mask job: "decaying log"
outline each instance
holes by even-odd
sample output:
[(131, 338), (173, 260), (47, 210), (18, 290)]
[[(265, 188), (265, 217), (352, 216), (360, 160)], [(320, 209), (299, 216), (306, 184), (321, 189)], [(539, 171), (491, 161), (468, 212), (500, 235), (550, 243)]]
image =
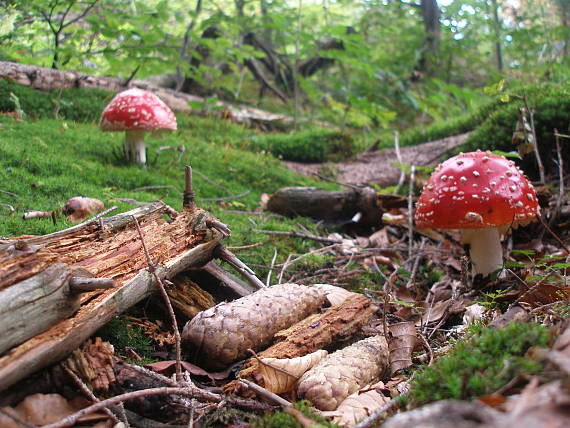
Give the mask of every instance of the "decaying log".
[(214, 261), (211, 261), (202, 268), (206, 272), (211, 275), (220, 282), (220, 285), (229, 289), (240, 297), (243, 297), (256, 291), (257, 289), (248, 283), (241, 280), (225, 270)]
[[(148, 271), (148, 265), (142, 249), (141, 240), (133, 222), (133, 216), (138, 219), (151, 259), (158, 265), (157, 274), (162, 279), (170, 279), (180, 272), (189, 268), (202, 266), (212, 259), (212, 252), (221, 237), (220, 232), (207, 228), (206, 221), (212, 217), (206, 212), (193, 206), (183, 211), (169, 223), (163, 218), (171, 209), (160, 201), (128, 212), (48, 235), (17, 240), (0, 245), (0, 292), (9, 293), (19, 288), (28, 281), (37, 281), (40, 276), (50, 274), (49, 268), (56, 266), (56, 277), (64, 289), (68, 274), (61, 273), (81, 269), (98, 278), (109, 278), (115, 281), (116, 287), (80, 294), (81, 306), (71, 318), (64, 319), (43, 332), (13, 348), (0, 357), (0, 390), (7, 388), (27, 375), (64, 357), (114, 316), (132, 306), (157, 289), (154, 278)], [(47, 312), (52, 311), (52, 303), (47, 304), (41, 299), (26, 302)], [(26, 319), (26, 323), (35, 324), (37, 319)]]
[(214, 306), (216, 303), (211, 294), (204, 290), (197, 284), (185, 275), (179, 275), (173, 280), (174, 286), (167, 289), (167, 294), (169, 295), (172, 305), (177, 312), (183, 315), (186, 320), (192, 319), (197, 314), (202, 311)]
[[(44, 90), (79, 87), (90, 89), (96, 88), (112, 91), (119, 91), (135, 87), (153, 92), (175, 111), (189, 113), (193, 111), (188, 102), (207, 104), (204, 98), (160, 87), (143, 80), (131, 80), (126, 85), (122, 79), (98, 76), (67, 70), (58, 70), (29, 65), (0, 61), (0, 78), (7, 77), (21, 84)], [(269, 127), (273, 124), (286, 125), (292, 125), (296, 122), (293, 117), (269, 112), (243, 105), (236, 105), (221, 101), (216, 101), (216, 109), (208, 109), (212, 111), (222, 109), (227, 117), (238, 123), (256, 125), (262, 124)], [(328, 124), (320, 123), (323, 127)], [(192, 113), (204, 113), (201, 111)]]
[[(258, 354), (258, 358), (293, 358), (309, 354), (325, 347), (337, 341), (346, 340), (359, 331), (364, 324), (368, 321), (377, 308), (372, 304), (370, 299), (363, 295), (356, 294), (346, 299), (342, 304), (332, 307), (322, 314), (315, 314), (303, 320), (286, 330), (281, 331), (275, 335), (276, 343)], [(252, 357), (238, 374), (238, 378), (250, 379), (263, 387), (263, 378), (259, 370), (259, 361)], [(230, 390), (237, 385), (233, 383), (227, 386)]]
[[(303, 216), (315, 219), (334, 222), (346, 222), (353, 219), (360, 224), (367, 226), (378, 226), (381, 222), (382, 210), (379, 204), (375, 190), (369, 187), (357, 187), (340, 191), (328, 191), (310, 187), (287, 187), (279, 190), (272, 195), (267, 204), (267, 209), (278, 214), (289, 216)], [(356, 213), (360, 213), (359, 218), (355, 218)]]

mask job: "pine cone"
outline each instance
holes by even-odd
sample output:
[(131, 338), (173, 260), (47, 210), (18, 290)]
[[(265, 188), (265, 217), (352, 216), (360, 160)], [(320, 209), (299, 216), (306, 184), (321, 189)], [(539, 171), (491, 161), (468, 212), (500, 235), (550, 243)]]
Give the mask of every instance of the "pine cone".
[(387, 367), (389, 355), (387, 340), (382, 336), (377, 335), (363, 340), (327, 356), (300, 378), (298, 384), (298, 394), (309, 400), (320, 410), (335, 410), (341, 402), (351, 394), (368, 384), (377, 382)]
[(317, 310), (325, 301), (324, 293), (318, 288), (289, 283), (277, 285), (260, 290), (252, 294), (228, 303), (222, 303), (200, 313), (185, 325), (181, 338), (195, 350), (198, 360), (209, 368), (221, 368), (248, 355), (247, 349), (259, 350), (270, 343), (275, 333), (289, 327)]

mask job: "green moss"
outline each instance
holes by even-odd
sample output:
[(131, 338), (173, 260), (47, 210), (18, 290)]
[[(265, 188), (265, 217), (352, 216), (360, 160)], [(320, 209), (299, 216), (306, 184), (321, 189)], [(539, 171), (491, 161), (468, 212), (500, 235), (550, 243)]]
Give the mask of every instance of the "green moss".
[[(261, 417), (251, 421), (250, 428), (302, 428), (302, 425), (292, 416), (281, 411), (270, 413), (268, 413)], [(314, 421), (316, 427), (336, 427), (337, 425), (333, 424), (327, 419), (321, 416), (316, 415), (312, 410), (311, 403), (308, 401), (304, 400), (295, 403), (294, 408), (298, 410), (310, 419)]]
[(10, 97), (10, 92), (16, 96), (24, 113), (31, 118), (52, 118), (56, 115), (63, 119), (81, 122), (96, 122), (105, 106), (115, 93), (96, 89), (70, 88), (54, 90), (48, 92), (36, 90), (30, 87), (18, 84), (8, 79), (0, 79), (0, 112), (11, 112), (15, 110), (14, 102)]
[(416, 406), (443, 399), (468, 399), (492, 393), (507, 383), (517, 375), (538, 373), (542, 368), (541, 363), (535, 361), (526, 356), (527, 350), (533, 346), (547, 346), (548, 332), (546, 328), (537, 324), (513, 323), (501, 329), (486, 328), (469, 340), (458, 343), (448, 355), (439, 359), (431, 366), (417, 373), (408, 396), (409, 402)]
[(288, 134), (275, 134), (254, 136), (249, 139), (249, 149), (255, 151), (264, 151), (272, 153), (275, 156), (286, 160), (302, 162), (314, 162), (337, 161), (344, 159), (352, 155), (356, 152), (356, 146), (354, 141), (350, 135), (329, 129), (325, 129), (315, 128)]
[(152, 340), (145, 333), (143, 329), (122, 317), (118, 317), (113, 319), (96, 332), (95, 335), (100, 337), (105, 341), (110, 342), (114, 347), (116, 353), (120, 355), (125, 355), (125, 348), (130, 348), (143, 358), (143, 361), (134, 361), (138, 363), (145, 364), (156, 360), (151, 359), (150, 355), (154, 350)]

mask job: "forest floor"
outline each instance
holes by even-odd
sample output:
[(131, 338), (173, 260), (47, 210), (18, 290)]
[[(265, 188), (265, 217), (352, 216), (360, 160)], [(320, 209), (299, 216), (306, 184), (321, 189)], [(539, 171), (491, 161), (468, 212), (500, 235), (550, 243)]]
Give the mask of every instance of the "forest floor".
[(331, 171), (339, 182), (355, 184), (375, 184), (382, 187), (393, 185), (397, 182), (402, 170), (397, 165), (398, 163), (411, 165), (432, 167), (436, 165), (444, 158), (449, 156), (450, 152), (463, 144), (470, 133), (464, 133), (434, 141), (428, 142), (418, 145), (399, 148), (399, 157), (396, 148), (387, 148), (375, 151), (367, 151), (345, 161), (340, 162), (316, 163), (304, 163), (288, 161), (283, 161), (284, 165), (295, 172), (310, 176), (322, 173), (325, 169)]

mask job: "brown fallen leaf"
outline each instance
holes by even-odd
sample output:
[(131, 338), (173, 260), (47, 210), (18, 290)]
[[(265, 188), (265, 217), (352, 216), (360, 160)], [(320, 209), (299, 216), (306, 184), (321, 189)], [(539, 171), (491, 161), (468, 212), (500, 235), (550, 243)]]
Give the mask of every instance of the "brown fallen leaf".
[(319, 350), (305, 356), (288, 359), (266, 358), (258, 359), (261, 363), (259, 367), (264, 381), (265, 388), (274, 393), (279, 394), (292, 391), (297, 381), (304, 373), (315, 365), (329, 353), (324, 350)]
[[(37, 393), (28, 396), (15, 407), (6, 406), (0, 409), (0, 427), (5, 428), (22, 428), (26, 426), (17, 422), (14, 418), (23, 421), (29, 425), (41, 426), (54, 423), (79, 410), (84, 407), (72, 404), (62, 396), (58, 394), (44, 394)], [(98, 413), (89, 415), (91, 421), (109, 418), (106, 414)], [(3, 413), (15, 416), (11, 418)], [(83, 404), (88, 405), (88, 403)]]
[(412, 365), (412, 353), (416, 343), (416, 331), (414, 322), (402, 322), (390, 325), (389, 324), (390, 337), (388, 338), (389, 358), (391, 370), (393, 374)]
[[(182, 367), (188, 372), (197, 376), (205, 376), (213, 380), (223, 380), (229, 377), (233, 369), (237, 364), (232, 365), (227, 369), (221, 372), (209, 372), (191, 363), (185, 361), (181, 361)], [(176, 360), (169, 360), (167, 361), (162, 361), (146, 364), (144, 367), (169, 377), (175, 372)]]
[(68, 220), (74, 223), (77, 223), (84, 220), (92, 214), (96, 213), (104, 209), (104, 204), (99, 199), (78, 196), (68, 199), (63, 208), (63, 213), (67, 215)]

